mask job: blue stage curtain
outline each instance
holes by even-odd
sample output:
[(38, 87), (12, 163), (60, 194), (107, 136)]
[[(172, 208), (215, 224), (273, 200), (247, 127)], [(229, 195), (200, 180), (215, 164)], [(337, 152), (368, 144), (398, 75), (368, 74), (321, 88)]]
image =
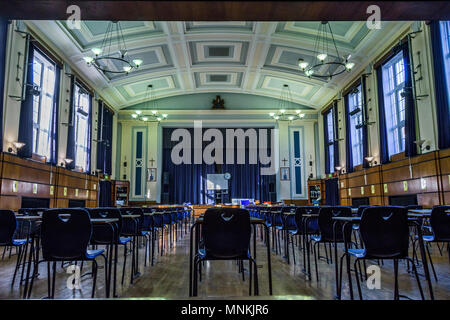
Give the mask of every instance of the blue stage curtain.
[(110, 175), (112, 168), (112, 137), (113, 117), (113, 113), (107, 108), (102, 100), (99, 100), (98, 119), (98, 131), (97, 129), (99, 143), (98, 141), (97, 146), (97, 169), (101, 170), (104, 173)]
[(324, 144), (325, 164), (325, 173), (328, 174), (331, 172), (330, 169), (330, 157), (328, 145), (329, 138), (328, 133), (328, 127), (327, 116), (328, 112), (331, 112), (331, 110), (324, 114), (323, 113), (323, 117), (324, 137)]
[(385, 114), (384, 96), (383, 89), (382, 70), (382, 66), (380, 66), (376, 69), (377, 79), (377, 88), (379, 116), (379, 125), (380, 147), (380, 160), (382, 164), (388, 163), (389, 161), (388, 141), (387, 136), (387, 132)]
[(450, 106), (450, 99), (448, 89), (449, 83), (448, 85), (447, 80), (449, 70), (445, 70), (441, 34), (441, 27), (439, 21), (432, 21), (430, 25), (430, 35), (432, 44), (433, 56), (434, 57), (433, 62), (435, 82), (436, 110), (437, 112), (438, 136), (438, 145), (439, 149), (450, 148)]
[(398, 47), (399, 51), (401, 49), (403, 54), (403, 58), (405, 63), (405, 86), (404, 90), (405, 94), (405, 156), (413, 156), (417, 155), (417, 145), (413, 142), (417, 140), (416, 135), (416, 130), (415, 109), (413, 93), (412, 86), (411, 63), (409, 55), (409, 49), (408, 42), (404, 42), (401, 46)]
[[(0, 94), (0, 119), (3, 119), (3, 103), (4, 85), (6, 74), (6, 51), (7, 41), (8, 25), (8, 21), (0, 17)], [(0, 121), (0, 135), (2, 139), (0, 139), (0, 151), (3, 151), (3, 121)]]
[(74, 115), (75, 93), (75, 85), (74, 76), (71, 79), (71, 88), (69, 114), (69, 120), (68, 133), (66, 153), (66, 158), (74, 160), (70, 164), (66, 164), (66, 168), (71, 169), (75, 169), (75, 147), (76, 149), (75, 140), (75, 120)]
[(338, 178), (333, 178), (329, 179), (325, 179), (325, 204), (328, 205), (332, 206), (339, 205), (340, 203), (339, 195)]
[(346, 121), (346, 165), (347, 171), (348, 173), (353, 172), (353, 158), (352, 149), (351, 130), (351, 126), (349, 110), (349, 94), (346, 94), (344, 98), (345, 111)]
[(363, 127), (361, 128), (362, 132), (363, 154), (363, 168), (367, 168), (369, 167), (369, 163), (366, 159), (369, 155), (368, 135), (367, 118), (368, 120), (367, 111), (366, 89), (366, 79), (364, 76), (362, 79), (361, 87), (362, 101), (363, 105), (362, 107), (364, 116), (362, 122), (363, 120)]
[[(191, 144), (191, 152), (192, 164), (184, 164), (176, 165), (172, 163), (171, 158), (172, 147), (178, 143), (170, 140), (174, 128), (163, 128), (163, 172), (169, 172), (169, 186), (168, 190), (170, 203), (180, 203), (189, 202), (195, 204), (209, 204), (214, 202), (214, 192), (209, 192), (206, 188), (207, 174), (220, 173), (229, 172), (231, 174), (230, 187), (228, 191), (228, 202), (233, 198), (249, 198), (264, 201), (270, 201), (269, 185), (272, 181), (273, 176), (264, 176), (260, 174), (261, 164), (248, 164), (248, 145), (245, 151), (246, 155), (246, 164), (225, 164), (218, 166), (217, 171), (215, 164), (209, 165), (204, 163), (200, 164), (194, 164), (193, 145), (193, 141)], [(225, 144), (226, 128), (219, 128), (223, 135)], [(187, 128), (190, 132), (193, 138), (193, 128)], [(226, 150), (224, 150), (223, 158), (225, 163), (226, 155)], [(234, 149), (235, 159), (236, 162), (237, 151)], [(204, 147), (211, 142), (203, 142)], [(270, 139), (268, 145), (269, 149), (268, 154), (270, 154)], [(203, 132), (208, 129), (204, 127)]]
[(25, 100), (21, 102), (20, 117), (18, 137), (18, 141), (25, 143), (24, 147), (18, 150), (18, 156), (25, 158), (31, 158), (33, 151), (33, 58), (35, 46), (31, 42), (29, 43), (28, 58), (28, 71), (26, 77), (26, 83)]

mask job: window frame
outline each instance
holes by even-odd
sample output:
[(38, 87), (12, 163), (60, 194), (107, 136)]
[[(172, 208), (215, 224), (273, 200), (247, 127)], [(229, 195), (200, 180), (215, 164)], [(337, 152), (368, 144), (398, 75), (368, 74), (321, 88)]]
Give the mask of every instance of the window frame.
[[(349, 126), (351, 146), (347, 140), (347, 148), (350, 147), (351, 148), (353, 167), (357, 166), (362, 165), (364, 161), (363, 132), (364, 119), (363, 118), (363, 97), (362, 92), (363, 88), (362, 83), (358, 83), (360, 84), (355, 85), (351, 91), (347, 95), (348, 106), (347, 107), (347, 113), (348, 111), (347, 119), (349, 119), (349, 123), (346, 125)], [(357, 90), (357, 92), (353, 92), (353, 90)]]
[[(335, 172), (335, 165), (334, 161), (335, 155), (334, 156), (335, 139), (336, 141), (335, 134), (335, 119), (334, 110), (335, 106), (332, 106), (324, 115), (326, 118), (327, 128), (323, 129), (327, 130), (328, 136), (328, 141), (326, 141), (326, 147), (328, 150), (329, 162), (329, 166), (328, 170), (331, 174)], [(331, 137), (330, 134), (330, 128), (331, 130)]]
[[(401, 100), (400, 98), (401, 94), (405, 92), (406, 78), (406, 71), (405, 69), (407, 65), (404, 59), (402, 49), (381, 66), (381, 70), (383, 89), (383, 96), (385, 108), (384, 113), (386, 124), (386, 130), (388, 145), (388, 156), (390, 157), (405, 151), (406, 139), (405, 129), (406, 105), (406, 99), (404, 95)], [(399, 75), (403, 75), (402, 82), (399, 83), (398, 78)], [(401, 61), (402, 68), (399, 72), (398, 67)]]
[[(57, 128), (53, 124), (56, 114), (55, 106), (57, 95), (57, 73), (56, 63), (46, 55), (36, 48), (33, 48), (33, 63), (31, 72), (33, 72), (33, 85), (39, 87), (40, 91), (37, 104), (38, 105), (37, 116), (37, 122), (35, 122), (34, 117), (36, 103), (35, 96), (33, 96), (33, 126), (32, 131), (33, 137), (32, 154), (44, 158), (48, 163), (52, 158), (53, 140), (52, 136), (56, 134)], [(44, 128), (41, 124), (41, 118), (43, 111), (43, 105), (45, 102), (43, 95), (51, 99), (50, 114), (48, 124), (48, 128)], [(39, 147), (42, 145), (41, 136), (41, 132), (44, 132), (47, 137), (47, 152), (42, 152)], [(53, 72), (53, 92), (51, 96), (47, 87), (49, 75), (48, 70)], [(39, 85), (36, 84), (35, 77), (35, 66), (37, 62), (40, 66), (39, 78)]]
[[(92, 111), (91, 104), (92, 95), (87, 91), (81, 83), (75, 82), (74, 85), (74, 94), (73, 113), (74, 119), (73, 123), (74, 129), (74, 146), (75, 152), (73, 161), (76, 169), (82, 172), (88, 172), (89, 170), (91, 142), (90, 143), (91, 125), (91, 115)], [(80, 125), (80, 118), (86, 125), (86, 134), (84, 138), (84, 143), (80, 143), (81, 139), (78, 138), (78, 134)], [(87, 111), (81, 105), (81, 100), (83, 95), (86, 95)], [(79, 150), (81, 150), (84, 156), (81, 160), (85, 162), (81, 165), (79, 162)]]

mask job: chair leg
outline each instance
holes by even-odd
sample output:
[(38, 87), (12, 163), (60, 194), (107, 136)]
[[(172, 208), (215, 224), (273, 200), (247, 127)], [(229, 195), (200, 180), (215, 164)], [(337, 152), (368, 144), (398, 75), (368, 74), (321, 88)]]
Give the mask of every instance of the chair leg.
[(55, 290), (56, 278), (56, 261), (53, 262), (53, 268), (52, 266), (53, 271), (52, 286), (51, 300), (52, 299), (54, 299)]
[(12, 288), (14, 286), (15, 280), (18, 270), (19, 270), (22, 258), (22, 250), (23, 252), (21, 245), (18, 250), (17, 260), (14, 273), (13, 276), (12, 285), (11, 283)]
[(297, 237), (295, 236), (291, 236), (293, 237), (292, 240), (292, 247), (293, 259), (294, 265), (296, 265), (296, 261), (294, 244), (294, 237), (297, 241)]
[(128, 249), (127, 250), (127, 246), (125, 243), (124, 248), (124, 263), (123, 267), (121, 283), (123, 287), (124, 282), (126, 266), (127, 257), (127, 253)]
[(318, 246), (319, 242), (315, 242), (313, 246), (313, 250), (315, 266), (316, 280), (319, 281), (318, 266), (317, 259), (318, 261), (318, 252), (316, 252), (316, 247)]
[(357, 284), (358, 292), (360, 300), (363, 300), (362, 295), (361, 286), (359, 277), (357, 269), (357, 266), (358, 264), (360, 268), (360, 260), (357, 258), (354, 262), (355, 276)]
[(428, 245), (425, 245), (426, 250), (429, 257), (430, 263), (434, 277), (436, 282), (438, 281), (434, 266), (432, 260)]
[(410, 257), (406, 258), (411, 264), (412, 265), (412, 269), (415, 275), (416, 280), (418, 285), (422, 300), (426, 300), (425, 299), (423, 291), (418, 274), (416, 266), (414, 262)]
[[(248, 263), (249, 261), (249, 296), (253, 295), (252, 294), (252, 263), (249, 259)], [(244, 269), (243, 272), (244, 274)]]
[(394, 259), (394, 278), (395, 276), (394, 283), (394, 300), (399, 300), (399, 296), (398, 279), (398, 259)]
[(94, 298), (95, 294), (96, 282), (97, 278), (97, 274), (98, 266), (96, 260), (94, 260), (96, 259), (92, 260), (93, 268), (93, 284), (92, 289), (91, 298)]

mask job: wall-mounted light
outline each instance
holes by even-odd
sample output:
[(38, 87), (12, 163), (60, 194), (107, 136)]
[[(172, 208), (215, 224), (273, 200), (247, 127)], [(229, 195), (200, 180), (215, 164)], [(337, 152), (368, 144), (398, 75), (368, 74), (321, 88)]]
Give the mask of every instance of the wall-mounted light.
[(336, 166), (335, 169), (338, 173), (339, 175), (341, 173), (342, 167), (340, 166)]
[(364, 158), (366, 159), (365, 160), (369, 163), (369, 166), (372, 166), (372, 161), (373, 163), (374, 157), (372, 156), (368, 156)]
[(26, 145), (25, 143), (16, 141), (17, 142), (13, 142), (12, 144), (14, 147), (14, 149), (10, 147), (8, 148), (8, 152), (12, 153), (14, 150), (17, 155), (17, 152)]

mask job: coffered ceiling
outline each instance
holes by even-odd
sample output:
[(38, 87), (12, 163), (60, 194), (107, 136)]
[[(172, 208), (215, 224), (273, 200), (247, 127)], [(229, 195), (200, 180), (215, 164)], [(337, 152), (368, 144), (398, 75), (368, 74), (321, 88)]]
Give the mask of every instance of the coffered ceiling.
[[(346, 72), (330, 81), (310, 79), (299, 70), (296, 62), (301, 58), (311, 63), (314, 58), (314, 40), (320, 22), (197, 22), (127, 21), (121, 22), (129, 57), (143, 59), (143, 64), (136, 70), (127, 75), (105, 74), (86, 64), (82, 57), (92, 54), (90, 49), (100, 46), (107, 28), (108, 21), (82, 21), (79, 31), (68, 28), (66, 21), (27, 21), (27, 25), (58, 49), (71, 63), (94, 87), (105, 100), (115, 109), (127, 108), (145, 101), (147, 84), (153, 84), (155, 99), (202, 93), (234, 93), (279, 98), (284, 83), (289, 85), (293, 102), (307, 108), (319, 109), (335, 96), (345, 82), (356, 76), (357, 68), (379, 49), (379, 44), (387, 41), (410, 24), (405, 22), (383, 22), (380, 30), (369, 30), (365, 22), (355, 21), (330, 22), (340, 55), (345, 57), (351, 54), (351, 60), (357, 64), (353, 72)], [(183, 104), (176, 107), (183, 110)]]

